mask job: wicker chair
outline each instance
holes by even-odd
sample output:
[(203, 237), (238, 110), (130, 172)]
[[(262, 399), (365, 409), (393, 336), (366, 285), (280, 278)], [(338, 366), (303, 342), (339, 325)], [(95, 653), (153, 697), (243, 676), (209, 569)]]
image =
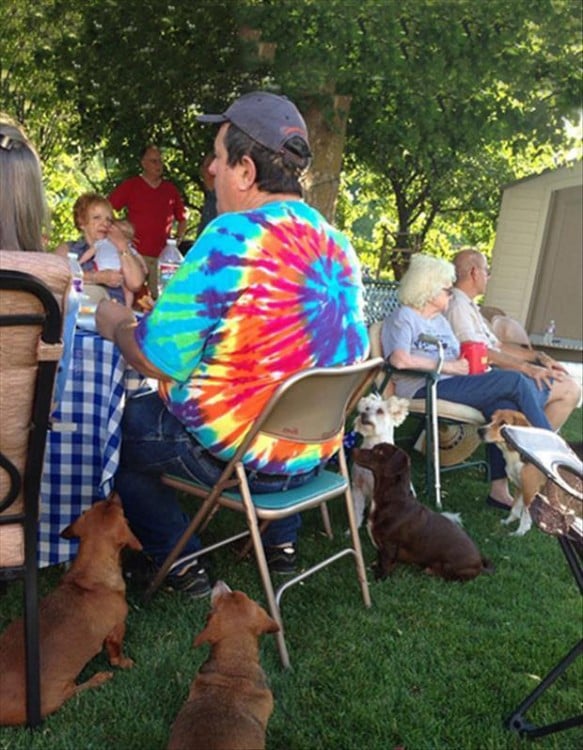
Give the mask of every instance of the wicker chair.
[(30, 727), (37, 726), (41, 721), (39, 667), (37, 572), (37, 536), (40, 482), (56, 372), (62, 351), (62, 308), (72, 278), (66, 259), (43, 253), (0, 251), (0, 411), (2, 418), (0, 425), (0, 581), (20, 578), (24, 580), (24, 611), (27, 699), (27, 722)]

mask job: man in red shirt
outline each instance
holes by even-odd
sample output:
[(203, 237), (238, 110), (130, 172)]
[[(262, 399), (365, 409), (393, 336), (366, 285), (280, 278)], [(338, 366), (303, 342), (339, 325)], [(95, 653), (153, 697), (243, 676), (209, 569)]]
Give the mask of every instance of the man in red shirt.
[(109, 196), (109, 200), (115, 210), (126, 209), (128, 219), (134, 227), (136, 248), (145, 259), (149, 272), (149, 288), (153, 297), (157, 297), (157, 259), (165, 245), (172, 229), (173, 222), (177, 221), (176, 238), (179, 244), (183, 238), (187, 224), (187, 214), (182, 197), (174, 184), (162, 178), (164, 166), (160, 150), (154, 145), (148, 145), (142, 152), (140, 160), (143, 170), (141, 174), (123, 181)]

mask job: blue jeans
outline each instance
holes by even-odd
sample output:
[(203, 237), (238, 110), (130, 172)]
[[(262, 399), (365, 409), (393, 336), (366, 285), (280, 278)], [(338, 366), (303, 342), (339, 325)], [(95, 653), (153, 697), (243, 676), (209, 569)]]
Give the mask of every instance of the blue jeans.
[[(151, 556), (157, 565), (161, 565), (188, 525), (190, 518), (182, 509), (175, 490), (162, 483), (161, 474), (168, 473), (190, 480), (195, 479), (212, 486), (222, 473), (220, 467), (208, 459), (204, 450), (187, 432), (181, 422), (168, 411), (156, 392), (150, 391), (127, 400), (122, 423), (122, 445), (120, 465), (115, 480), (115, 488), (119, 492), (127, 519), (132, 530), (141, 542), (146, 553)], [(262, 538), (266, 546), (296, 541), (300, 522), (299, 514), (294, 514), (270, 524)], [(251, 491), (257, 493), (278, 491), (303, 484), (316, 475), (315, 471), (297, 477), (281, 478), (267, 481), (250, 473), (249, 484)], [(193, 535), (184, 549), (182, 556), (198, 551), (202, 546), (199, 538)]]
[[(516, 371), (497, 369), (480, 375), (462, 376), (452, 376), (437, 382), (437, 394), (439, 398), (471, 406), (482, 412), (488, 422), (496, 409), (510, 409), (522, 412), (533, 426), (548, 429), (552, 429), (544, 411), (550, 389), (546, 386), (539, 390), (534, 380)], [(505, 462), (502, 454), (496, 446), (488, 444), (486, 449), (492, 480), (506, 477)], [(415, 393), (414, 398), (425, 398), (427, 388), (423, 387)]]

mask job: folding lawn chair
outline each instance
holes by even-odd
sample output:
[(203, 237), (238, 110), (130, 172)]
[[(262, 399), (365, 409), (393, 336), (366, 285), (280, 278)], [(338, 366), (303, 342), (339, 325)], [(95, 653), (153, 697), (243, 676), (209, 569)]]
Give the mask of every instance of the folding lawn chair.
[[(552, 431), (530, 427), (503, 426), (502, 435), (520, 454), (523, 461), (532, 463), (548, 478), (544, 493), (537, 493), (529, 509), (534, 521), (541, 530), (556, 537), (578, 586), (579, 592), (583, 593), (583, 463), (562, 438)], [(536, 738), (574, 727), (583, 725), (583, 714), (541, 726), (534, 725), (525, 718), (525, 713), (567, 669), (574, 660), (583, 653), (583, 637), (557, 664), (542, 680), (538, 686), (527, 696), (505, 721), (507, 728), (529, 738)]]
[[(437, 383), (443, 364), (443, 353), (441, 342), (433, 337), (423, 337), (428, 341), (438, 347), (439, 354), (437, 366), (433, 371), (417, 370), (398, 370), (385, 361), (383, 367), (384, 372), (378, 375), (375, 382), (380, 394), (387, 398), (392, 392), (390, 378), (396, 372), (426, 377), (427, 398), (409, 399), (409, 413), (420, 420), (420, 427), (413, 440), (416, 445), (424, 438), (426, 486), (428, 495), (432, 492), (437, 507), (441, 508), (441, 472), (477, 467), (484, 471), (485, 481), (489, 480), (489, 466), (484, 460), (457, 460), (446, 466), (442, 466), (440, 460), (440, 424), (461, 425), (472, 430), (485, 423), (485, 418), (480, 411), (472, 407), (443, 399), (437, 398)], [(369, 337), (372, 356), (382, 356), (381, 334), (382, 322), (376, 322), (369, 327)], [(477, 436), (472, 446), (474, 450), (480, 442)]]
[[(371, 605), (358, 529), (356, 523), (346, 459), (343, 447), (339, 450), (339, 473), (323, 470), (312, 480), (300, 487), (278, 492), (253, 495), (249, 488), (246, 470), (241, 460), (258, 436), (265, 435), (301, 444), (326, 442), (343, 435), (346, 418), (361, 396), (369, 387), (383, 362), (379, 358), (348, 366), (308, 369), (294, 374), (281, 384), (258, 417), (241, 445), (213, 488), (169, 475), (162, 478), (165, 483), (203, 500), (200, 508), (158, 572), (146, 594), (148, 598), (158, 589), (173, 562), (177, 559), (191, 536), (202, 529), (221, 506), (246, 514), (247, 529), (200, 550), (199, 556), (250, 535), (269, 610), (282, 629), (276, 636), (282, 665), (287, 668), (290, 662), (284, 635), (280, 606), (282, 594), (292, 586), (346, 555), (354, 556), (357, 577), (365, 606)], [(346, 546), (289, 579), (274, 592), (261, 538), (261, 532), (269, 522), (325, 504), (329, 500), (340, 495), (344, 496), (350, 531)]]

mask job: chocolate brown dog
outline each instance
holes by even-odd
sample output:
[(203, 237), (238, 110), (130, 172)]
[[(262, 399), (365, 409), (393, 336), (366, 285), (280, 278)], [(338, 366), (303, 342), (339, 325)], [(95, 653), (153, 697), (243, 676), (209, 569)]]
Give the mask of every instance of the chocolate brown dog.
[(489, 561), (481, 556), (475, 544), (463, 530), (447, 517), (431, 510), (416, 500), (411, 490), (410, 475), (410, 459), (405, 452), (393, 445), (382, 443), (371, 449), (353, 449), (353, 458), (355, 462), (371, 470), (374, 476), (374, 495), (369, 518), (369, 529), (373, 542), (378, 550), (376, 578), (383, 579), (401, 562), (419, 565), (429, 573), (440, 576), (447, 580), (469, 580), (484, 572), (493, 572)]
[(191, 686), (187, 701), (180, 711), (173, 725), (168, 750), (262, 750), (265, 746), (266, 725), (273, 709), (273, 697), (259, 662), (258, 637), (264, 633), (276, 633), (280, 626), (255, 602), (239, 591), (232, 591), (223, 581), (218, 581), (213, 588), (211, 598), (212, 607), (206, 626), (194, 641), (195, 648), (207, 642), (212, 646), (210, 656), (202, 666)]
[[(113, 672), (100, 672), (78, 686), (75, 680), (87, 663), (105, 647), (111, 665), (126, 668), (133, 667), (133, 661), (123, 656), (122, 649), (128, 607), (125, 596), (125, 583), (121, 574), (120, 553), (125, 546), (138, 551), (142, 546), (130, 530), (118, 497), (115, 493), (106, 500), (97, 502), (60, 533), (65, 538), (80, 537), (80, 545), (77, 557), (56, 588), (40, 602), (40, 665), (41, 711), (43, 717), (55, 711), (68, 699), (85, 689), (103, 684), (113, 676)], [(23, 621), (19, 619), (11, 623), (0, 639), (0, 725), (23, 724), (26, 719), (26, 696)]]

